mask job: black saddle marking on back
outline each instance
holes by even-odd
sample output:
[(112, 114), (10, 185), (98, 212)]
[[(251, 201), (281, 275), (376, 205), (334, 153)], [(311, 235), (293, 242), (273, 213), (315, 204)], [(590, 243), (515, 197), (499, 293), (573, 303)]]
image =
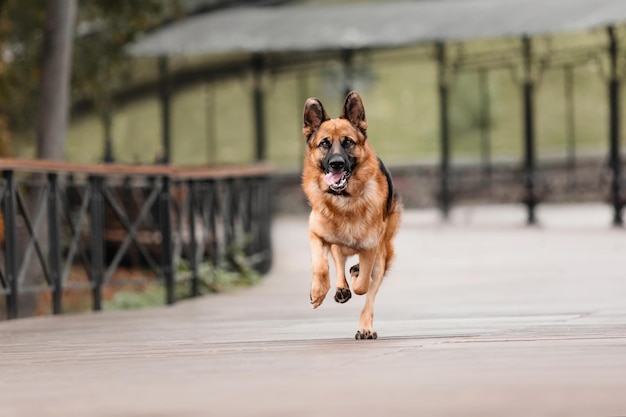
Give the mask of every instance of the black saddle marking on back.
[(391, 210), (396, 192), (391, 175), (389, 171), (380, 158), (377, 158), (379, 163), (379, 167), (381, 171), (385, 176), (387, 181), (388, 188), (388, 192), (386, 202), (385, 209), (383, 213), (383, 219), (387, 219)]

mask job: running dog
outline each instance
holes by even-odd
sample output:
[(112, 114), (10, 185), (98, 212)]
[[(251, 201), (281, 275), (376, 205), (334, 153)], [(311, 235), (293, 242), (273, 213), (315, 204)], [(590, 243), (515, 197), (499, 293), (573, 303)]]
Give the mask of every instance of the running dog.
[(312, 280), (310, 296), (312, 307), (317, 308), (322, 304), (330, 288), (328, 252), (332, 255), (337, 275), (335, 301), (345, 303), (352, 297), (346, 275), (346, 261), (348, 256), (359, 255), (359, 263), (350, 268), (352, 290), (358, 295), (367, 294), (365, 304), (360, 316), (359, 328), (355, 335), (356, 339), (377, 339), (377, 334), (372, 328), (375, 297), (394, 256), (393, 239), (399, 226), (402, 208), (389, 171), (378, 157), (367, 138), (367, 123), (362, 99), (358, 93), (352, 91), (346, 98), (340, 118), (330, 119), (319, 100), (311, 97), (305, 102), (303, 133), (306, 139), (307, 147), (303, 168), (302, 187), (311, 207), (309, 222), (309, 237), (312, 261)]

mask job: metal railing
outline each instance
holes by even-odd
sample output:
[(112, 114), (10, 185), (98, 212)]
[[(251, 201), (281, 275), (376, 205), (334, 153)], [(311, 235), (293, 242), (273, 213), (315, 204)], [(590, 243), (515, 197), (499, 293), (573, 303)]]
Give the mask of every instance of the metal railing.
[(90, 289), (92, 310), (102, 310), (103, 288), (113, 283), (112, 278), (122, 265), (130, 264), (135, 270), (139, 269), (148, 281), (164, 284), (167, 304), (176, 302), (175, 286), (178, 281), (189, 280), (189, 296), (200, 295), (198, 267), (204, 261), (216, 266), (234, 245), (239, 245), (255, 270), (262, 274), (270, 270), (272, 259), (270, 228), (271, 224), (270, 169), (262, 165), (236, 168), (186, 169), (169, 166), (128, 166), (108, 164), (87, 165), (35, 160), (0, 159), (2, 178), (0, 182), (0, 292), (6, 306), (6, 318), (18, 318), (21, 294), (51, 292), (51, 310), (53, 314), (63, 313), (64, 290)]

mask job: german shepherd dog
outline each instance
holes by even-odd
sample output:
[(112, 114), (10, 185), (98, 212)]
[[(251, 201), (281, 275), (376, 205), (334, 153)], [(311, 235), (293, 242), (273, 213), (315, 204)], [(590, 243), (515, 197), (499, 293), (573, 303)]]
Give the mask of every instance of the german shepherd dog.
[(330, 120), (319, 99), (310, 98), (305, 102), (303, 132), (308, 145), (303, 166), (302, 187), (311, 207), (309, 222), (309, 237), (312, 261), (312, 282), (310, 296), (312, 307), (316, 308), (322, 304), (330, 288), (328, 252), (332, 255), (337, 275), (335, 301), (345, 303), (352, 297), (345, 273), (347, 256), (359, 255), (359, 263), (350, 268), (352, 290), (358, 295), (367, 294), (365, 304), (360, 316), (359, 328), (355, 335), (356, 339), (377, 339), (377, 333), (372, 329), (374, 301), (377, 293), (394, 255), (393, 239), (399, 225), (402, 208), (389, 171), (378, 157), (367, 139), (367, 123), (363, 104), (359, 93), (351, 92), (346, 98), (341, 116)]

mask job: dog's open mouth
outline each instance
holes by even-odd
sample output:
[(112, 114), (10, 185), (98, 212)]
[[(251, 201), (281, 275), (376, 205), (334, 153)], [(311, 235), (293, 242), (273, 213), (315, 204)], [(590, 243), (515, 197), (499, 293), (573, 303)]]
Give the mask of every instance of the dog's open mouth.
[(327, 184), (333, 192), (340, 192), (344, 190), (347, 186), (350, 173), (345, 171), (340, 171), (338, 172), (330, 172), (325, 175), (325, 179)]

